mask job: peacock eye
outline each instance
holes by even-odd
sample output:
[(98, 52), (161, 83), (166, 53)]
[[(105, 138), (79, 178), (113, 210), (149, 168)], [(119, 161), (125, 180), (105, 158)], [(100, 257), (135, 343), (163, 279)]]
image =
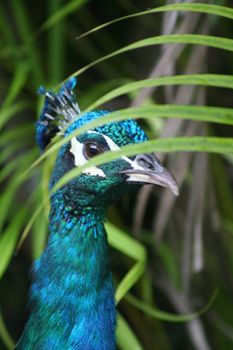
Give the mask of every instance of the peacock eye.
[(88, 141), (84, 143), (83, 152), (84, 155), (86, 159), (89, 159), (93, 157), (98, 155), (99, 154), (103, 153), (104, 151), (101, 145), (98, 143), (94, 141)]

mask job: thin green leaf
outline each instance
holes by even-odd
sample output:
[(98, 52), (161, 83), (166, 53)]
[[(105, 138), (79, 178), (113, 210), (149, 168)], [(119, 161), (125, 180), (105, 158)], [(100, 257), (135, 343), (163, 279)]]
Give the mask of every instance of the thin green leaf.
[(94, 165), (96, 166), (113, 160), (118, 158), (122, 156), (131, 156), (142, 153), (159, 152), (173, 152), (180, 151), (187, 152), (187, 151), (219, 153), (231, 153), (233, 149), (233, 138), (204, 137), (200, 137), (186, 137), (168, 138), (148, 141), (143, 143), (127, 145), (119, 150), (112, 152), (107, 152), (95, 157), (90, 160), (84, 165), (80, 167), (73, 169), (67, 173), (57, 182), (52, 191), (54, 192), (63, 186), (68, 182), (75, 177), (79, 175), (86, 169)]
[[(227, 176), (225, 171), (224, 164), (220, 157), (214, 156), (212, 156), (210, 160), (211, 160), (211, 172), (213, 180), (213, 182), (215, 190), (216, 201), (218, 208), (219, 212), (224, 219), (233, 222), (233, 194), (232, 187), (230, 181)], [(221, 179), (221, 181), (218, 180)]]
[(14, 346), (14, 343), (10, 336), (4, 323), (3, 317), (1, 311), (0, 312), (0, 337), (5, 345), (7, 349), (12, 350)]
[(43, 80), (43, 76), (42, 65), (40, 61), (40, 52), (34, 40), (30, 40), (32, 29), (30, 21), (30, 17), (27, 12), (28, 9), (25, 6), (23, 0), (11, 0), (11, 7), (15, 17), (15, 21), (17, 25), (18, 32), (23, 42), (28, 54), (30, 63), (33, 68), (32, 72), (34, 77), (34, 82), (35, 86), (40, 84)]
[(16, 194), (16, 193), (24, 180), (22, 176), (21, 177), (22, 169), (17, 169), (17, 172), (12, 177), (8, 183), (3, 193), (1, 194), (0, 199), (0, 206), (1, 210), (0, 221), (0, 232), (6, 219), (9, 214), (9, 210), (14, 204), (14, 200), (13, 200)]
[(146, 256), (147, 256), (145, 247), (141, 243), (130, 236), (112, 224), (108, 222), (108, 223), (105, 224), (106, 229), (108, 233), (108, 240), (111, 246), (118, 250), (129, 257), (137, 261), (146, 261)]
[(20, 147), (20, 140), (15, 140), (15, 142), (8, 145), (8, 146), (1, 150), (0, 155), (0, 164), (8, 161), (9, 157), (12, 157), (15, 153)]
[[(32, 253), (34, 259), (40, 256), (45, 246), (47, 238), (47, 234), (48, 218), (50, 207), (49, 201), (45, 201), (42, 209), (35, 218), (35, 220), (32, 224)], [(39, 193), (39, 197), (37, 200), (37, 207), (42, 201), (43, 203), (43, 198), (49, 198), (49, 181), (54, 163), (55, 159), (51, 158), (47, 159), (43, 165), (42, 172), (42, 177), (40, 183)]]
[(35, 221), (39, 216), (45, 207), (47, 202), (49, 201), (49, 198), (45, 198), (45, 199), (37, 208), (34, 212), (24, 229), (21, 236), (18, 244), (16, 250), (18, 251), (21, 247), (21, 246), (28, 235), (32, 227), (35, 222)]
[(108, 92), (115, 88), (116, 88), (132, 81), (132, 79), (118, 78), (120, 79), (110, 79), (98, 82), (97, 82), (86, 91), (85, 94), (80, 97), (80, 105), (81, 109), (85, 109), (92, 103)]
[(105, 224), (108, 234), (108, 240), (110, 245), (124, 254), (130, 257), (135, 260), (136, 260), (136, 264), (130, 269), (126, 275), (121, 281), (116, 291), (115, 296), (116, 303), (120, 303), (119, 302), (133, 285), (137, 282), (142, 275), (145, 269), (146, 259), (146, 251), (144, 246), (139, 242), (129, 236), (122, 231), (120, 229), (109, 223)]
[(14, 76), (11, 84), (6, 98), (2, 106), (3, 109), (11, 104), (20, 92), (24, 85), (28, 75), (29, 70), (29, 66), (28, 62), (22, 62), (24, 63), (19, 63), (15, 69)]
[(4, 223), (8, 214), (9, 214), (9, 209), (14, 198), (16, 192), (20, 184), (20, 181), (19, 181), (17, 176), (14, 176), (12, 180), (8, 182), (7, 186), (5, 190), (1, 195), (0, 200), (0, 206), (1, 210), (0, 221), (0, 230), (1, 232)]
[(32, 253), (33, 260), (37, 259), (42, 253), (45, 247), (47, 239), (48, 223), (48, 219), (45, 215), (44, 210), (41, 214), (36, 217), (34, 222), (32, 226), (32, 237), (31, 241)]
[(13, 104), (6, 108), (0, 110), (0, 129), (16, 114), (21, 112), (22, 111), (26, 108), (30, 106), (31, 105), (27, 102), (23, 101), (19, 101), (19, 102)]
[(115, 19), (108, 22), (102, 24), (84, 33), (76, 38), (78, 39), (82, 38), (90, 34), (98, 31), (108, 26), (113, 24), (124, 20), (133, 18), (150, 14), (162, 12), (179, 11), (185, 11), (205, 13), (219, 16), (231, 19), (233, 19), (233, 11), (231, 8), (227, 7), (210, 4), (197, 3), (195, 4), (182, 3), (180, 4), (172, 4), (153, 8), (145, 11), (139, 12), (121, 17)]
[(164, 269), (165, 270), (169, 280), (175, 286), (177, 290), (180, 289), (181, 283), (180, 278), (180, 274), (176, 262), (174, 254), (169, 245), (163, 242), (161, 242), (158, 249), (158, 253), (163, 263)]
[(55, 12), (43, 23), (38, 31), (38, 33), (44, 32), (66, 17), (72, 13), (77, 10), (87, 2), (89, 0), (72, 0), (74, 1), (70, 1), (67, 3), (65, 5)]
[(118, 287), (117, 288), (115, 295), (116, 304), (118, 304), (132, 287), (140, 278), (143, 274), (145, 270), (145, 262), (138, 262), (130, 269), (121, 281)]
[[(232, 109), (228, 108), (229, 109), (214, 107), (189, 106), (173, 105), (153, 105), (151, 106), (145, 106), (137, 108), (123, 109), (109, 114), (109, 120), (115, 121), (114, 117), (116, 116), (120, 118), (115, 120), (124, 120), (124, 118), (131, 118), (138, 115), (143, 116), (155, 114), (153, 115), (163, 118), (175, 118), (199, 120), (214, 122), (222, 122), (228, 124), (232, 124), (233, 118), (232, 119), (233, 114)], [(187, 75), (168, 77), (162, 77), (154, 79), (148, 79), (127, 84), (111, 91), (93, 103), (83, 113), (94, 110), (101, 105), (123, 94), (125, 94), (141, 88), (156, 86), (173, 85), (198, 85), (215, 86), (229, 88), (233, 88), (233, 76), (222, 76), (206, 74), (195, 75)]]
[[(0, 146), (4, 146), (6, 143), (7, 145), (11, 143), (11, 141), (19, 139), (28, 139), (28, 135), (32, 134), (33, 130), (33, 127), (31, 123), (24, 123), (26, 124), (22, 124), (16, 128), (12, 128), (8, 130), (5, 130), (0, 139)], [(1, 116), (1, 111), (0, 114)]]
[[(63, 73), (65, 64), (64, 60), (65, 46), (64, 36), (65, 32), (65, 21), (60, 21), (51, 27), (51, 29), (48, 34), (48, 69), (50, 80), (51, 85), (59, 84), (57, 83), (63, 79)], [(53, 16), (58, 13), (61, 7), (62, 2), (63, 1), (59, 0), (48, 1), (49, 13)]]
[(117, 326), (116, 335), (117, 343), (120, 349), (125, 350), (143, 350), (142, 346), (139, 342), (136, 336), (133, 332), (124, 318), (118, 313), (117, 318)]
[(164, 321), (177, 322), (184, 322), (189, 321), (205, 313), (212, 305), (216, 298), (218, 294), (218, 290), (215, 290), (210, 298), (210, 299), (206, 305), (200, 310), (196, 312), (190, 314), (182, 315), (177, 315), (162, 311), (157, 309), (133, 296), (133, 295), (129, 294), (126, 296), (126, 300), (143, 312), (150, 316)]
[(11, 162), (5, 165), (0, 174), (0, 182), (2, 182), (6, 177), (10, 175), (10, 173), (17, 169), (22, 171), (23, 172), (25, 168), (29, 166), (35, 158), (37, 153), (37, 150), (34, 148), (25, 155), (26, 154), (22, 154), (17, 157), (17, 161)]
[(25, 215), (26, 211), (25, 207), (21, 207), (12, 219), (12, 220), (6, 229), (0, 237), (0, 250), (1, 254), (0, 267), (0, 278), (1, 278), (5, 271), (14, 252), (16, 243), (25, 220)]
[(14, 32), (12, 26), (10, 26), (8, 20), (7, 22), (7, 17), (5, 8), (3, 7), (3, 3), (0, 3), (0, 31), (5, 41), (8, 45), (13, 45), (14, 43)]
[[(70, 141), (74, 137), (79, 135), (85, 132), (89, 129), (91, 129), (109, 122), (123, 120), (132, 117), (135, 119), (142, 118), (152, 118), (157, 117), (161, 118), (165, 117), (165, 118), (169, 117), (189, 119), (204, 121), (215, 122), (221, 123), (221, 120), (225, 120), (227, 125), (232, 123), (232, 110), (228, 109), (213, 107), (184, 106), (168, 105), (155, 105), (157, 106), (142, 107), (133, 109), (133, 108), (118, 111), (107, 114), (109, 115), (104, 116), (99, 119), (94, 120), (81, 127), (73, 133), (67, 137), (63, 138), (58, 141), (58, 138), (55, 138), (53, 143), (22, 175), (22, 177), (26, 177), (31, 170), (49, 156), (55, 152), (64, 144)], [(198, 117), (198, 112), (202, 113), (202, 115)]]
[(78, 76), (92, 67), (99, 63), (123, 53), (133, 50), (154, 45), (165, 44), (186, 44), (199, 45), (203, 46), (212, 47), (229, 51), (233, 51), (233, 40), (227, 38), (207, 35), (191, 34), (174, 34), (172, 35), (166, 35), (156, 36), (140, 40), (130, 44), (124, 47), (98, 59), (85, 66), (73, 73), (70, 77)]

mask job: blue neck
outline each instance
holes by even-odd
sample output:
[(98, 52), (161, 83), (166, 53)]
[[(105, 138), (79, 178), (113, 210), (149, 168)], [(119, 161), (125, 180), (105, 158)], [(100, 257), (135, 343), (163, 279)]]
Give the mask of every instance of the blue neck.
[(106, 234), (103, 224), (102, 214), (91, 211), (87, 211), (80, 216), (74, 214), (66, 210), (64, 206), (52, 203), (49, 240), (43, 255), (36, 262), (33, 269), (33, 281), (30, 298), (31, 314), (17, 348), (25, 350), (33, 349), (48, 350), (62, 349), (67, 350), (77, 349), (84, 350), (115, 350), (115, 316), (114, 294), (110, 269), (108, 246)]

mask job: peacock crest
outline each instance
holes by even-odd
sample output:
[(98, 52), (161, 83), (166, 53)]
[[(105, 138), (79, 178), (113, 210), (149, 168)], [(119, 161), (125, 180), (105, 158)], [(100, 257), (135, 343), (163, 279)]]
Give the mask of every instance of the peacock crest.
[(62, 85), (58, 92), (55, 92), (52, 90), (47, 91), (42, 85), (38, 90), (38, 93), (45, 96), (44, 106), (39, 119), (36, 124), (36, 140), (39, 147), (42, 152), (50, 142), (53, 137), (57, 134), (62, 134), (68, 124), (75, 120), (80, 113), (80, 109), (75, 97), (73, 90), (77, 83), (77, 78), (70, 78), (67, 82)]

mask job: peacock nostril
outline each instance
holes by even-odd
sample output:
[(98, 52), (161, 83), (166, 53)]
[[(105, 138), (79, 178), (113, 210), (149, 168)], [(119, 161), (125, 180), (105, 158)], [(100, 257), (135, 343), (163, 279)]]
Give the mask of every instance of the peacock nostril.
[(154, 165), (154, 161), (153, 158), (149, 155), (145, 154), (141, 154), (137, 156), (136, 159), (135, 159), (140, 166), (146, 169), (153, 170), (155, 169)]

